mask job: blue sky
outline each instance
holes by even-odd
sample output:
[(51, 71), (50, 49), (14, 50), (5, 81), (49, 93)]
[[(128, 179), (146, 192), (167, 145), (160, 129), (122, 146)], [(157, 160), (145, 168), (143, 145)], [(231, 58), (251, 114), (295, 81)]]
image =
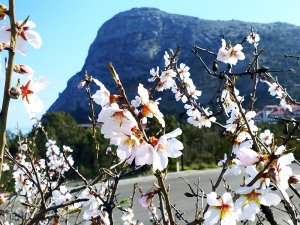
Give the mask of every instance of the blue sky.
[[(300, 13), (299, 15), (300, 4), (299, 0), (280, 1), (268, 0), (253, 0), (249, 1), (231, 0), (179, 0), (88, 0), (84, 1), (72, 0), (15, 0), (17, 20), (23, 20), (29, 15), (31, 20), (37, 24), (36, 30), (42, 36), (43, 42), (41, 49), (37, 50), (30, 48), (27, 56), (22, 56), (17, 54), (15, 62), (21, 64), (26, 64), (32, 67), (35, 71), (34, 77), (45, 76), (48, 81), (48, 86), (40, 95), (44, 103), (44, 109), (47, 110), (66, 86), (67, 80), (73, 75), (80, 70), (84, 63), (90, 45), (96, 36), (98, 30), (104, 22), (110, 19), (117, 13), (128, 10), (134, 7), (155, 7), (167, 12), (198, 17), (203, 19), (220, 20), (229, 20), (233, 19), (251, 22), (260, 22), (264, 23), (277, 22), (286, 22), (300, 26)], [(21, 101), (12, 100), (8, 121), (8, 129), (15, 131), (17, 127), (26, 132), (30, 129), (32, 125), (28, 117)], [(1, 90), (3, 90), (3, 70), (0, 79)], [(8, 0), (1, 1), (8, 6)], [(2, 65), (5, 56), (5, 53), (2, 57)]]

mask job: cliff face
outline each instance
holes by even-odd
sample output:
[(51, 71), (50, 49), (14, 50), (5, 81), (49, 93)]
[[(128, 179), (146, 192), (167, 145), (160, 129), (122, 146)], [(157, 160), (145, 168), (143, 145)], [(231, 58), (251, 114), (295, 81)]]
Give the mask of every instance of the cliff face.
[[(275, 69), (287, 68), (295, 62), (289, 61), (282, 56), (287, 53), (296, 55), (300, 54), (300, 28), (296, 26), (282, 23), (263, 24), (249, 23), (238, 21), (212, 21), (204, 20), (193, 17), (171, 14), (152, 8), (135, 8), (118, 14), (101, 26), (95, 39), (90, 48), (82, 70), (70, 78), (65, 89), (47, 111), (64, 111), (70, 113), (80, 122), (87, 122), (88, 108), (88, 100), (84, 89), (80, 90), (76, 87), (84, 75), (86, 69), (90, 75), (102, 81), (111, 92), (116, 90), (114, 83), (107, 68), (107, 64), (111, 61), (115, 67), (126, 89), (129, 98), (134, 98), (139, 83), (144, 83), (146, 87), (150, 69), (157, 66), (163, 66), (163, 56), (165, 51), (170, 48), (175, 49), (180, 45), (182, 52), (180, 60), (190, 66), (192, 76), (199, 89), (203, 91), (202, 102), (207, 102), (217, 89), (218, 79), (213, 79), (206, 74), (202, 66), (190, 50), (194, 44), (217, 52), (221, 44), (222, 35), (234, 42), (241, 41), (250, 31), (252, 26), (262, 36), (259, 46), (264, 48), (266, 57), (262, 56), (262, 61), (265, 66), (270, 66)], [(164, 112), (179, 112), (183, 109), (176, 103), (172, 94), (166, 94), (160, 106)], [(295, 84), (300, 83), (299, 75), (284, 75), (283, 82), (293, 95), (297, 88)], [(245, 79), (239, 84), (250, 90), (249, 80)], [(248, 62), (246, 60), (238, 64), (239, 68), (246, 68)], [(258, 97), (264, 96), (265, 92), (259, 87)], [(209, 56), (204, 56), (204, 60), (212, 63), (213, 59)], [(250, 45), (245, 45), (245, 52), (250, 49)], [(172, 100), (172, 104), (165, 104)], [(260, 103), (264, 99), (260, 98)]]

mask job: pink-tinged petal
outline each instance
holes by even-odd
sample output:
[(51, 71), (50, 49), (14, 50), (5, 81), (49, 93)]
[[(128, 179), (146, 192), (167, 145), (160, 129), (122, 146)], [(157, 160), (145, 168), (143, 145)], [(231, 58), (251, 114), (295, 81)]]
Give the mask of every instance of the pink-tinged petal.
[(113, 145), (119, 146), (122, 142), (124, 140), (124, 136), (120, 134), (121, 135), (114, 136), (110, 138), (110, 144)]
[(32, 80), (30, 84), (30, 88), (34, 93), (38, 93), (39, 92), (45, 88), (47, 84), (47, 81), (45, 77), (40, 77), (36, 80)]
[(236, 193), (239, 194), (246, 194), (250, 193), (253, 189), (253, 187), (249, 187), (245, 186), (246, 187), (241, 187), (236, 190)]
[(95, 83), (97, 86), (102, 87), (103, 84), (97, 79), (96, 78), (92, 78), (92, 79)]
[(41, 113), (43, 109), (43, 103), (41, 99), (36, 95), (34, 94), (30, 94), (32, 95), (28, 95), (29, 103), (27, 101), (23, 101), (26, 108), (28, 112), (32, 117), (34, 115), (32, 114)]
[(272, 193), (268, 193), (264, 195), (258, 197), (262, 205), (268, 206), (277, 205), (281, 202), (281, 198), (276, 194)]
[(243, 52), (237, 52), (236, 54), (236, 58), (239, 60), (244, 60), (245, 58), (245, 56)]
[(232, 48), (236, 51), (241, 51), (243, 48), (241, 44), (237, 44)]
[(135, 149), (135, 164), (139, 166), (147, 164), (150, 165), (154, 164), (153, 163), (153, 153), (154, 151), (152, 145), (143, 142), (140, 146)]
[(179, 128), (178, 128), (173, 131), (167, 134), (165, 134), (165, 136), (167, 139), (171, 138), (176, 137), (182, 134), (182, 130)]
[(255, 117), (256, 116), (256, 112), (254, 111), (248, 111), (245, 116), (246, 116), (247, 119), (251, 119)]
[(209, 194), (207, 194), (207, 203), (211, 206), (221, 206), (221, 204), (219, 200), (217, 200), (217, 194), (216, 192), (212, 192)]
[(222, 48), (226, 48), (226, 41), (223, 39), (221, 39)]
[(164, 129), (165, 126), (165, 122), (163, 118), (164, 117), (162, 113), (158, 113), (154, 114), (154, 115), (159, 122), (162, 126)]
[(217, 223), (219, 221), (220, 217), (220, 210), (215, 209), (210, 207), (207, 211), (204, 216), (204, 224), (207, 225), (213, 225)]
[(217, 56), (217, 60), (222, 62), (226, 63), (229, 57), (229, 52), (227, 50), (223, 49), (219, 49)]
[(237, 157), (240, 161), (242, 166), (249, 166), (253, 165), (257, 162), (259, 161), (259, 154), (254, 151), (254, 150), (246, 148), (241, 148), (237, 153)]
[(247, 166), (246, 169), (246, 173), (251, 177), (252, 177), (256, 176), (258, 172), (256, 168), (256, 166)]
[(183, 152), (179, 151), (183, 149), (183, 144), (181, 142), (174, 138), (171, 139), (167, 141), (168, 145), (167, 150), (167, 156), (172, 158), (176, 158), (182, 155), (182, 153)]
[(25, 42), (22, 38), (18, 38), (16, 45), (16, 50), (17, 50), (19, 51), (21, 55), (25, 55), (27, 54), (27, 50), (26, 43), (27, 45), (26, 40)]
[(260, 211), (259, 206), (258, 204), (257, 206), (257, 204), (253, 202), (250, 202), (244, 206), (243, 211), (244, 218), (249, 220), (253, 222), (255, 219), (256, 214)]
[(142, 103), (145, 104), (147, 104), (149, 101), (149, 94), (147, 88), (146, 90), (142, 84), (139, 84), (138, 89), (138, 94), (140, 95)]
[(3, 43), (9, 44), (10, 42), (10, 38), (11, 32), (10, 32), (6, 30), (10, 28), (11, 27), (6, 25), (8, 24), (3, 25), (0, 29), (0, 42)]
[(229, 205), (233, 205), (232, 197), (230, 193), (227, 192), (222, 195), (223, 204)]
[(158, 169), (159, 170), (163, 170), (167, 167), (168, 163), (168, 158), (166, 154), (160, 151), (159, 151), (153, 154), (153, 169), (154, 171)]
[(124, 160), (130, 157), (131, 153), (131, 149), (129, 148), (120, 148), (120, 146), (117, 150), (117, 156), (122, 160)]
[(29, 31), (26, 31), (26, 35), (28, 43), (33, 47), (37, 49), (39, 49), (40, 48), (42, 44), (42, 40), (40, 35), (35, 31), (31, 30), (27, 30)]
[(223, 219), (221, 221), (221, 225), (234, 225), (236, 224), (236, 220), (232, 214), (227, 213)]
[(280, 155), (286, 150), (285, 146), (282, 145), (278, 147), (275, 152), (276, 155)]
[(281, 156), (278, 160), (277, 165), (281, 167), (288, 165), (290, 165), (295, 159), (293, 153), (288, 153), (288, 154)]
[(238, 59), (233, 57), (229, 57), (231, 58), (228, 58), (227, 63), (232, 65), (236, 65), (238, 61)]

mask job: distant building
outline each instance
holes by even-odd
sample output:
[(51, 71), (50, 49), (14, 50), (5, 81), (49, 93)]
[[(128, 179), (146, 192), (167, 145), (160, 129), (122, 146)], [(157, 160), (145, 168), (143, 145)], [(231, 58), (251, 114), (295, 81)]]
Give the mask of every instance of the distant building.
[(296, 117), (300, 117), (300, 106), (293, 105), (292, 108), (293, 109), (292, 112), (288, 111), (289, 110), (284, 110), (284, 108), (280, 106), (276, 105), (265, 105), (263, 109), (257, 112), (255, 117), (254, 120), (257, 123), (263, 123), (261, 122), (273, 124), (277, 122), (276, 118), (282, 118), (280, 117), (289, 118)]

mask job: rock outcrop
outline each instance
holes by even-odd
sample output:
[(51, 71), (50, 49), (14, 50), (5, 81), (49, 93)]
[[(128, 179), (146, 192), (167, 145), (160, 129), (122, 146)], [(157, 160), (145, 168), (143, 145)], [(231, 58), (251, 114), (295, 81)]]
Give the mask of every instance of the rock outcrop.
[[(275, 69), (280, 69), (295, 66), (295, 62), (284, 58), (284, 53), (300, 55), (300, 27), (283, 23), (274, 23), (268, 24), (250, 23), (232, 20), (228, 21), (212, 21), (186, 16), (167, 13), (153, 8), (135, 8), (118, 14), (101, 26), (96, 37), (89, 50), (88, 55), (81, 70), (69, 79), (66, 88), (47, 111), (64, 111), (72, 114), (78, 122), (86, 122), (89, 109), (87, 97), (84, 90), (76, 87), (83, 78), (85, 69), (89, 74), (103, 82), (112, 92), (117, 90), (107, 67), (108, 63), (112, 62), (125, 86), (130, 99), (135, 97), (138, 83), (147, 83), (150, 69), (159, 66), (163, 66), (163, 53), (170, 48), (175, 49), (180, 45), (182, 52), (180, 61), (191, 67), (191, 72), (193, 80), (203, 92), (200, 102), (207, 103), (214, 94), (218, 85), (218, 79), (213, 79), (206, 74), (202, 66), (191, 50), (193, 44), (217, 52), (221, 44), (221, 39), (223, 35), (234, 43), (241, 40), (250, 33), (252, 27), (262, 36), (259, 46), (265, 50), (262, 61), (265, 66), (269, 66)], [(172, 94), (166, 94), (160, 105), (164, 113), (184, 111), (176, 102)], [(300, 75), (279, 74), (280, 79), (292, 94), (296, 94), (297, 88), (295, 84), (300, 83)], [(266, 94), (266, 88), (262, 83), (259, 87), (258, 98), (261, 103), (270, 103), (262, 97)], [(246, 90), (253, 86), (245, 79), (239, 83)], [(237, 64), (239, 69), (246, 68), (249, 61), (246, 60)], [(210, 56), (204, 55), (203, 59), (212, 64), (214, 58)], [(250, 57), (250, 45), (245, 44), (246, 57)]]

